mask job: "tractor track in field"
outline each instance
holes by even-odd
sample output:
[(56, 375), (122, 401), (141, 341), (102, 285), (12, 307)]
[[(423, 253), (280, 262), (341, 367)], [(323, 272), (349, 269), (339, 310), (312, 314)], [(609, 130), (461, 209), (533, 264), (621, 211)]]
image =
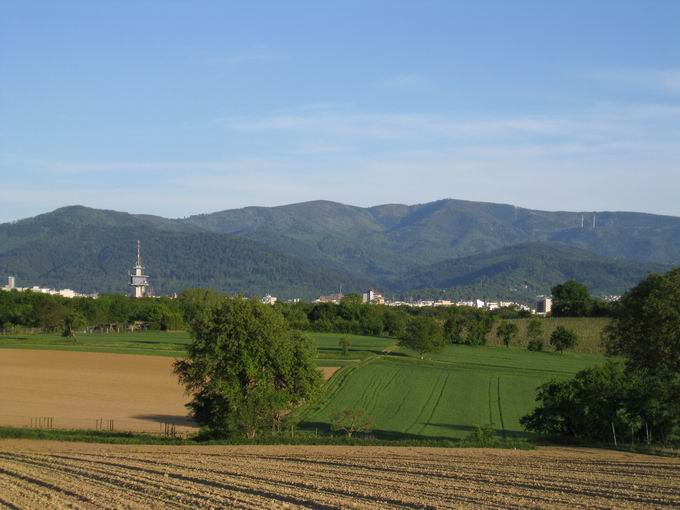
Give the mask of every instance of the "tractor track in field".
[(6, 440), (0, 442), (0, 508), (157, 508), (164, 509), (187, 508), (512, 508), (671, 508), (680, 506), (680, 460), (598, 450), (549, 448), (533, 451), (420, 448), (314, 446), (136, 446)]

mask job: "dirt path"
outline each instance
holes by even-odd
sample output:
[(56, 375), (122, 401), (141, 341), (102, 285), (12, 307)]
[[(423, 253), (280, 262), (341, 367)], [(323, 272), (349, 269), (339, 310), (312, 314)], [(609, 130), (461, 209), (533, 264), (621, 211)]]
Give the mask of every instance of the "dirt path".
[(115, 430), (127, 430), (157, 432), (162, 422), (173, 423), (181, 430), (194, 427), (184, 406), (188, 399), (172, 371), (173, 358), (122, 354), (2, 349), (0, 353), (0, 425), (27, 426), (34, 417), (51, 417), (56, 428), (95, 428), (97, 419), (114, 420)]
[(534, 451), (411, 448), (254, 446), (228, 447), (207, 446), (197, 447), (120, 446), (49, 442), (0, 440), (0, 507), (15, 508), (99, 508), (105, 500), (107, 507), (118, 508), (529, 508), (669, 508), (680, 506), (680, 460), (593, 450), (550, 448)]

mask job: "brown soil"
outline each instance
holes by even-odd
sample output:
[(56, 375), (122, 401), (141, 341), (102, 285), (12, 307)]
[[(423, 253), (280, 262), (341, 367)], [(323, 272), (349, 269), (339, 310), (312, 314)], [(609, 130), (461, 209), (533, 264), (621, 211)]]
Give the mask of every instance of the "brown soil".
[(239, 508), (653, 508), (680, 508), (680, 460), (585, 449), (548, 448), (535, 451), (367, 447), (255, 446), (133, 446), (6, 440), (0, 442), (0, 507), (17, 508)]
[(329, 380), (339, 368), (340, 367), (320, 367), (321, 372), (322, 370), (324, 380)]
[(95, 353), (1, 349), (0, 354), (0, 425), (26, 426), (37, 417), (53, 417), (53, 426), (59, 428), (95, 428), (97, 419), (114, 420), (115, 430), (124, 430), (158, 432), (162, 423), (175, 423), (178, 431), (194, 427), (184, 406), (188, 399), (172, 371), (173, 358), (164, 357)]

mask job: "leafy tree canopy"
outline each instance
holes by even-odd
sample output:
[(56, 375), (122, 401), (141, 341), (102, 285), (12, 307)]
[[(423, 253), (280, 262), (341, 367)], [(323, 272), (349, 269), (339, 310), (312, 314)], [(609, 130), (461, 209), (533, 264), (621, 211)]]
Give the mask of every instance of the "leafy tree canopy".
[(187, 358), (175, 363), (175, 372), (193, 398), (188, 406), (197, 422), (206, 427), (216, 436), (240, 435), (252, 438), (265, 427), (276, 427), (289, 409), (313, 396), (320, 385), (321, 375), (314, 363), (314, 345), (310, 339), (290, 329), (281, 314), (270, 307), (253, 300), (224, 298), (191, 321), (193, 340), (189, 347)]
[(615, 307), (613, 321), (605, 331), (605, 346), (609, 355), (625, 355), (629, 369), (680, 374), (680, 267), (663, 275), (652, 274), (625, 295)]
[(419, 317), (411, 320), (407, 326), (404, 335), (399, 341), (399, 345), (407, 347), (417, 352), (421, 357), (426, 353), (440, 352), (445, 347), (442, 328), (438, 321), (430, 317)]
[(587, 288), (583, 285), (575, 281), (571, 280), (552, 288), (553, 303), (552, 310), (553, 316), (560, 317), (582, 317), (589, 316), (593, 307), (593, 300)]

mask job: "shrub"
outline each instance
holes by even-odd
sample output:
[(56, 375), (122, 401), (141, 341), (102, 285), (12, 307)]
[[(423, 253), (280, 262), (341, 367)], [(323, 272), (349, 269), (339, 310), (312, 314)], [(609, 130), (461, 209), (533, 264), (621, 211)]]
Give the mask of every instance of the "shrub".
[(544, 347), (544, 344), (542, 339), (533, 339), (529, 340), (527, 348), (529, 351), (533, 351), (538, 352), (543, 351)]
[(574, 348), (578, 341), (578, 335), (572, 330), (567, 329), (563, 326), (558, 326), (551, 335), (550, 339), (550, 343), (558, 352), (562, 352), (565, 350)]

